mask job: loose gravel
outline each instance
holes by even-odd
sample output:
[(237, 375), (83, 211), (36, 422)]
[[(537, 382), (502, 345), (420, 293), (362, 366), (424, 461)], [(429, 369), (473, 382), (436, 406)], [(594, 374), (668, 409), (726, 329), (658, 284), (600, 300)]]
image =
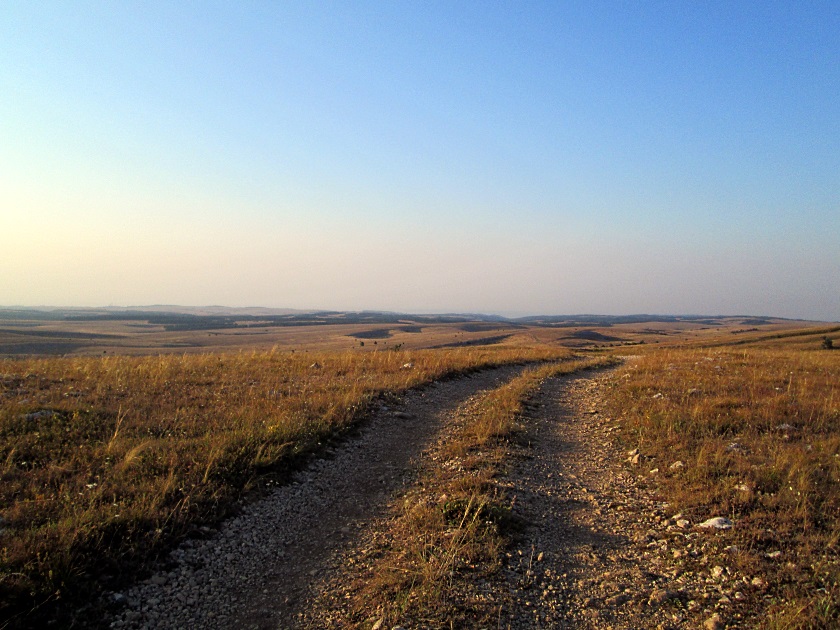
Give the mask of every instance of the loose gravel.
[(622, 431), (620, 418), (611, 418), (604, 412), (603, 395), (617, 377), (611, 372), (550, 380), (532, 400), (526, 424), (528, 440), (513, 457), (518, 461), (500, 483), (514, 499), (514, 510), (528, 525), (507, 554), (505, 567), (487, 590), (500, 596), (499, 627), (515, 629), (548, 628), (639, 629), (754, 627), (756, 620), (749, 615), (749, 600), (761, 596), (762, 582), (754, 576), (740, 575), (720, 561), (719, 550), (727, 545), (726, 532), (700, 528), (658, 497), (656, 479), (667, 462), (654, 462), (637, 449), (622, 450), (619, 443), (633, 443), (632, 435), (616, 440)]

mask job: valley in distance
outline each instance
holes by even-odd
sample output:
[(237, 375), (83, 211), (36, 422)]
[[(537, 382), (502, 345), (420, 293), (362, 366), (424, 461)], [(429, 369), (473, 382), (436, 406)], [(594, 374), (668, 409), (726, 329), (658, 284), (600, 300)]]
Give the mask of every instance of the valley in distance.
[(292, 309), (158, 306), (116, 308), (0, 307), (0, 357), (117, 354), (140, 354), (214, 352), (248, 349), (267, 349), (307, 351), (411, 349), (503, 345), (544, 344), (574, 348), (609, 347), (638, 344), (661, 344), (747, 341), (785, 331), (822, 326), (817, 322), (758, 316), (637, 315), (615, 316), (588, 315), (538, 316), (515, 318), (469, 314), (418, 315), (386, 312), (301, 311)]

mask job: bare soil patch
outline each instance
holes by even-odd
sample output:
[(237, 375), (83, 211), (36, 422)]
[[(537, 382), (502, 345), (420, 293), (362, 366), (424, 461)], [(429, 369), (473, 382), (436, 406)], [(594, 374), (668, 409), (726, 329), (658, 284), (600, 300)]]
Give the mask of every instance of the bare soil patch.
[[(611, 373), (550, 380), (531, 402), (531, 411), (508, 475), (499, 482), (513, 498), (514, 511), (526, 525), (507, 554), (507, 564), (488, 587), (499, 599), (499, 626), (505, 628), (698, 628), (717, 612), (730, 613), (720, 601), (733, 585), (732, 576), (721, 574), (712, 579), (713, 567), (686, 571), (683, 559), (693, 553), (698, 566), (702, 566), (704, 540), (716, 534), (693, 531), (658, 498), (628, 454), (619, 449), (613, 436), (622, 428), (602, 412), (601, 390), (612, 377)], [(730, 623), (738, 618), (728, 614)]]

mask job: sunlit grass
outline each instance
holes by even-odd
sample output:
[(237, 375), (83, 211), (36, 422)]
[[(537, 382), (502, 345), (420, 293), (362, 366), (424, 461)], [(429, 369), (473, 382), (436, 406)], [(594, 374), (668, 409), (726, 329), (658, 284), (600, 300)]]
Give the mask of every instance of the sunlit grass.
[[(840, 352), (819, 349), (719, 349), (657, 350), (626, 366), (610, 393), (611, 412), (623, 418), (625, 441), (656, 461), (653, 465), (662, 470), (660, 486), (675, 509), (698, 519), (722, 515), (737, 523), (727, 540), (740, 550), (733, 560), (743, 575), (764, 575), (770, 584), (766, 622), (773, 627), (830, 627), (838, 622), (840, 514)], [(677, 460), (685, 466), (670, 468)], [(775, 559), (766, 555), (781, 550)]]

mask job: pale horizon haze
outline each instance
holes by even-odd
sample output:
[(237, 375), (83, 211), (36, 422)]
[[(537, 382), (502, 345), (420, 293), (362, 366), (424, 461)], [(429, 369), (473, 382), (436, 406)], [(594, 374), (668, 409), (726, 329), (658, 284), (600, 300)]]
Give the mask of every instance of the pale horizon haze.
[(751, 314), (826, 321), (840, 321), (840, 2), (820, 2), (131, 2), (11, 2), (0, 2), (0, 305), (86, 306), (171, 304), (342, 310), (527, 314)]

